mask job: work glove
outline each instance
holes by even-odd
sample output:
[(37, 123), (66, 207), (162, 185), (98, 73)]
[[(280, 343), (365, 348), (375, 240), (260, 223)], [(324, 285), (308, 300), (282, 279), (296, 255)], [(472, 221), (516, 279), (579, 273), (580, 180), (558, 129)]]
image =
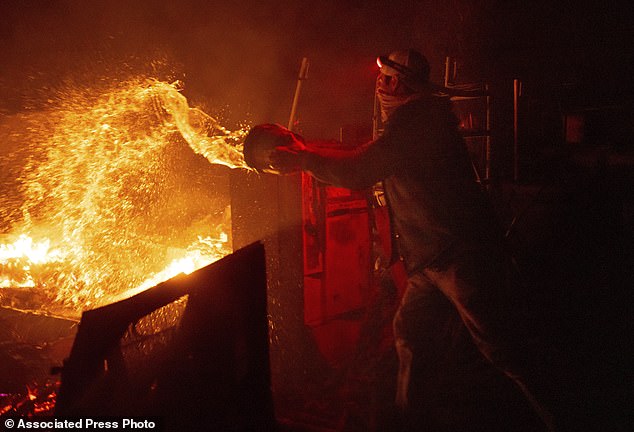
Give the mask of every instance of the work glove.
[(244, 149), (245, 159), (248, 165), (262, 171), (277, 174), (287, 174), (300, 171), (302, 168), (302, 159), (306, 152), (306, 147), (302, 137), (292, 132), (288, 129), (278, 124), (262, 124), (252, 128), (245, 142)]
[(303, 162), (303, 158), (306, 153), (306, 146), (303, 141), (302, 137), (293, 133), (287, 129), (282, 132), (285, 139), (285, 143), (275, 147), (269, 157), (271, 166), (281, 174), (288, 174), (298, 172), (302, 170)]

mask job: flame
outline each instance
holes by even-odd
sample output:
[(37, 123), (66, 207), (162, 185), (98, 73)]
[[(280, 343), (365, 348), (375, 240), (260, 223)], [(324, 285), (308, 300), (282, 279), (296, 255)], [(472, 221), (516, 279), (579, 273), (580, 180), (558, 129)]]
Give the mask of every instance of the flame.
[(27, 389), (27, 396), (28, 400), (32, 401), (37, 399), (37, 396), (36, 389), (32, 389), (31, 387), (27, 385), (26, 387)]
[(17, 241), (9, 245), (0, 244), (0, 263), (4, 265), (8, 263), (8, 260), (25, 258), (29, 261), (35, 264), (47, 263), (48, 262), (57, 261), (62, 253), (58, 250), (50, 251), (50, 240), (46, 239), (40, 242), (34, 243), (32, 238), (21, 234)]
[(199, 109), (190, 107), (187, 100), (178, 90), (179, 84), (147, 79), (138, 79), (112, 85), (104, 90), (72, 88), (60, 94), (49, 111), (25, 117), (27, 126), (11, 134), (12, 139), (19, 140), (22, 153), (0, 154), (0, 164), (7, 172), (20, 162), (21, 168), (15, 180), (17, 190), (0, 194), (0, 228), (7, 232), (0, 239), (0, 288), (21, 288), (38, 290), (47, 301), (41, 308), (72, 315), (146, 289), (181, 272), (190, 272), (214, 261), (231, 252), (229, 207), (201, 201), (202, 191), (192, 197), (194, 178), (188, 177), (191, 162), (181, 162), (187, 152), (200, 155), (209, 163), (234, 168), (247, 168), (242, 155), (242, 142), (247, 133), (246, 128), (230, 131)]
[[(198, 239), (201, 247), (188, 251), (184, 257), (175, 259), (164, 269), (143, 282), (137, 287), (127, 291), (115, 297), (115, 301), (130, 297), (154, 286), (164, 281), (172, 278), (180, 274), (189, 274), (196, 270), (208, 265), (225, 255), (224, 250), (224, 246), (228, 240), (228, 235), (225, 233), (221, 233), (219, 238), (213, 239), (209, 237)], [(211, 252), (204, 253), (205, 246), (207, 248), (211, 247)]]
[(15, 279), (0, 275), (0, 288), (15, 287), (34, 287), (35, 283), (30, 273), (31, 267), (51, 263), (63, 261), (63, 253), (57, 249), (50, 250), (50, 239), (45, 239), (35, 243), (32, 238), (22, 234), (13, 244), (0, 244), (0, 265), (6, 268), (13, 268), (12, 274), (23, 273), (21, 279)]

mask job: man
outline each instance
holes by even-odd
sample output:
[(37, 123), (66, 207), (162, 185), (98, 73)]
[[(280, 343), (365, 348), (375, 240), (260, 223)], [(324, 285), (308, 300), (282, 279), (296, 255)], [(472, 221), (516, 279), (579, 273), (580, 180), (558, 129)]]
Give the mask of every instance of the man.
[(437, 313), (448, 305), (458, 313), (480, 352), (518, 384), (545, 422), (550, 423), (549, 415), (531, 395), (522, 379), (524, 369), (519, 366), (520, 355), (512, 346), (519, 336), (512, 332), (515, 326), (507, 280), (509, 265), (504, 253), (502, 236), (491, 207), (476, 181), (469, 157), (448, 98), (435, 95), (429, 80), (429, 65), (424, 56), (413, 50), (392, 52), (387, 58), (379, 57), (380, 73), (377, 79), (377, 94), (386, 128), (379, 138), (353, 150), (324, 149), (307, 145), (288, 131), (280, 130), (275, 132), (285, 137), (287, 145), (277, 146), (270, 156), (271, 167), (280, 172), (307, 171), (323, 182), (353, 189), (365, 189), (382, 180), (391, 217), (398, 254), (407, 269), (408, 284), (393, 324), (396, 346), (400, 362), (397, 386), (396, 405), (407, 412), (410, 406), (412, 366), (439, 334)]

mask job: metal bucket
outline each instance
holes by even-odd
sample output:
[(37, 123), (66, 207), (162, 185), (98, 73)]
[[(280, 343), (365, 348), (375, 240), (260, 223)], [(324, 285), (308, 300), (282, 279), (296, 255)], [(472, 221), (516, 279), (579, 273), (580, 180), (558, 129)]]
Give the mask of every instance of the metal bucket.
[(261, 124), (253, 127), (249, 132), (244, 142), (243, 152), (245, 161), (247, 165), (259, 171), (280, 174), (280, 171), (271, 163), (270, 156), (276, 147), (285, 146), (290, 145), (293, 139), (293, 135), (291, 131), (277, 124)]

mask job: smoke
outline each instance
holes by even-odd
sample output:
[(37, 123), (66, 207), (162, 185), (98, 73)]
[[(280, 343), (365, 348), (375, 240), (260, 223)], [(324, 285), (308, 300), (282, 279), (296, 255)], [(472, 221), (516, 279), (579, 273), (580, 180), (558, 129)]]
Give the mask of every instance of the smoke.
[[(571, 75), (595, 62), (594, 70), (605, 71), (600, 63), (614, 66), (632, 63), (625, 49), (631, 33), (625, 1), (618, 0), (603, 14), (579, 4), (573, 10), (541, 0), (526, 6), (516, 1), (506, 5), (488, 0), (479, 1), (453, 0), (348, 1), (327, 0), (316, 2), (293, 0), (262, 1), (250, 0), (90, 0), (27, 0), (0, 2), (0, 42), (3, 56), (0, 67), (0, 113), (38, 108), (48, 89), (71, 77), (76, 80), (98, 79), (141, 74), (166, 81), (175, 77), (185, 82), (185, 96), (231, 127), (239, 123), (287, 122), (297, 74), (302, 57), (308, 57), (312, 65), (300, 100), (299, 115), (305, 134), (321, 138), (336, 137), (339, 125), (371, 121), (375, 55), (411, 46), (422, 50), (431, 61), (433, 81), (442, 82), (445, 55), (459, 58), (461, 78), (494, 80), (499, 72), (507, 78), (530, 73), (562, 77), (562, 71)], [(611, 68), (623, 78), (631, 68)], [(602, 42), (590, 52), (593, 39)]]
[[(177, 77), (185, 83), (184, 95), (229, 126), (245, 122), (287, 122), (301, 58), (308, 57), (311, 62), (309, 79), (303, 89), (299, 114), (305, 132), (320, 137), (335, 137), (339, 125), (371, 121), (374, 78), (376, 71), (374, 60), (377, 54), (418, 43), (415, 28), (428, 28), (420, 23), (432, 19), (424, 3), (406, 2), (396, 7), (386, 7), (383, 2), (340, 2), (329, 0), (313, 5), (308, 2), (284, 0), (274, 2), (189, 0), (176, 2), (158, 0), (124, 1), (106, 1), (53, 0), (4, 3), (5, 28), (0, 32), (6, 55), (2, 68), (0, 87), (4, 97), (1, 109), (8, 112), (39, 108), (47, 98), (47, 90), (69, 80), (78, 82), (121, 79), (137, 74), (167, 80)], [(434, 48), (428, 39), (421, 48)]]

